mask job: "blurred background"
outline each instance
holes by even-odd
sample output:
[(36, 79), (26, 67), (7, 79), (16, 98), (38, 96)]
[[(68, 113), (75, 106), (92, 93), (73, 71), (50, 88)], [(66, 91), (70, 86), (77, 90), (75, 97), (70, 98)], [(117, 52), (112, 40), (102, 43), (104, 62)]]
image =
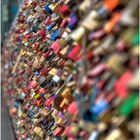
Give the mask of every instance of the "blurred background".
[(2, 7), (1, 5), (1, 11), (2, 9), (1, 14), (2, 12), (1, 21), (1, 33), (2, 39), (1, 37), (2, 41), (2, 45), (4, 40), (4, 39), (6, 36), (8, 31), (9, 31), (11, 24), (14, 19), (14, 18), (16, 15), (18, 11), (18, 7), (20, 2), (22, 1), (20, 0), (2, 0), (1, 3)]
[[(5, 37), (6, 37), (11, 26), (11, 24), (15, 17), (18, 11), (19, 3), (22, 1), (20, 0), (1, 0), (1, 45), (2, 47), (5, 39)], [(15, 140), (14, 132), (12, 126), (11, 119), (8, 112), (8, 107), (7, 109), (5, 98), (4, 100), (3, 96), (2, 97), (1, 103), (2, 103), (1, 107), (2, 105), (1, 120), (1, 139), (4, 140)], [(1, 94), (2, 96), (4, 94), (2, 94)]]

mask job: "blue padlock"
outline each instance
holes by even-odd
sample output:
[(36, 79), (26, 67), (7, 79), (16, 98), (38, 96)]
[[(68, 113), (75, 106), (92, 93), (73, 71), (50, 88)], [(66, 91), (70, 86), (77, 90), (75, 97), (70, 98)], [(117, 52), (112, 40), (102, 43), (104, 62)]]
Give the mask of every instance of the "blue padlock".
[(59, 29), (57, 29), (53, 34), (51, 38), (54, 42), (57, 37), (59, 33)]
[(47, 11), (50, 15), (51, 14), (54, 12), (49, 8), (50, 4), (47, 4), (47, 6), (46, 4), (44, 8), (46, 12)]
[(90, 111), (98, 116), (109, 108), (109, 104), (104, 100), (103, 99), (101, 100), (96, 104), (91, 107)]
[(34, 74), (35, 76), (39, 76), (39, 72), (37, 71), (35, 71)]
[(18, 108), (19, 107), (19, 103), (17, 102), (15, 102), (15, 107)]
[(68, 24), (68, 26), (72, 31), (74, 28), (74, 27), (78, 20), (76, 15), (74, 13), (73, 15), (72, 13), (71, 18)]
[(55, 24), (51, 24), (47, 27), (47, 31), (50, 32), (53, 27), (55, 26)]

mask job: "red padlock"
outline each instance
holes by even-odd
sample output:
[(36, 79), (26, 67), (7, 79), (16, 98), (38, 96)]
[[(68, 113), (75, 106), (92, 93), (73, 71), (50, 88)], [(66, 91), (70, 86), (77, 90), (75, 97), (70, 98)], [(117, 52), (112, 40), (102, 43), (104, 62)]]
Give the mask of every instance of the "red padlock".
[(47, 99), (46, 104), (47, 107), (51, 106), (51, 104), (52, 104), (54, 100), (53, 97), (49, 97), (51, 98)]
[(132, 77), (132, 72), (130, 70), (126, 71), (120, 78), (120, 79), (117, 80), (115, 86), (114, 87), (117, 94), (121, 99), (125, 99), (128, 95), (128, 93), (127, 86)]
[(42, 94), (46, 93), (46, 90), (43, 88), (41, 88), (40, 91)]
[(47, 26), (51, 24), (51, 18), (52, 17), (48, 16), (45, 22), (46, 27)]
[(39, 35), (43, 37), (46, 35), (46, 31), (44, 27), (43, 30), (42, 28), (39, 32)]
[(54, 136), (57, 137), (58, 137), (63, 133), (64, 129), (62, 127), (58, 127), (53, 133)]
[(50, 49), (51, 47), (53, 49), (55, 53), (58, 53), (60, 49), (60, 47), (58, 43), (58, 40), (57, 40), (51, 45)]

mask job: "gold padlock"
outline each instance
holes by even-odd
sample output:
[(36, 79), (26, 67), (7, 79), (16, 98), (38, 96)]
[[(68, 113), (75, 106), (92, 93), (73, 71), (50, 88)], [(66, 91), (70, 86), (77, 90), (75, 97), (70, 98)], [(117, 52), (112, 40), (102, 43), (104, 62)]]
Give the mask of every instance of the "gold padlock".
[(53, 68), (49, 71), (49, 74), (54, 75), (58, 74), (57, 73), (57, 69)]

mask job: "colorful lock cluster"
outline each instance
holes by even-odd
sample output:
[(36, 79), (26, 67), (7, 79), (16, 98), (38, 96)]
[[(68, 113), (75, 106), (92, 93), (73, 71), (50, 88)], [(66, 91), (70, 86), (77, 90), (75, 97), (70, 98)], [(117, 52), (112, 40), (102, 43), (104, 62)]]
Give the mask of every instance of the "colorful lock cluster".
[(127, 140), (138, 139), (139, 131), (138, 133), (139, 117), (138, 113), (139, 107), (139, 39), (138, 16), (138, 0), (49, 0), (24, 0), (14, 21), (2, 49), (2, 92), (6, 99), (17, 140)]

